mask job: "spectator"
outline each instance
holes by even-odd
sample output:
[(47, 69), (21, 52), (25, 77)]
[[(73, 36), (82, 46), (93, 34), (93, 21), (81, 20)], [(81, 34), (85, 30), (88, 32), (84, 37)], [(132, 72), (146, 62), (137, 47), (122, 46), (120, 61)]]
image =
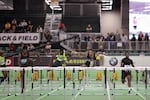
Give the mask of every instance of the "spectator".
[(50, 42), (47, 42), (47, 45), (45, 47), (45, 53), (48, 54), (49, 54), (51, 49), (51, 45)]
[(50, 42), (52, 39), (52, 37), (49, 31), (48, 31), (44, 33), (44, 35), (47, 41)]
[(115, 36), (113, 32), (112, 31), (109, 35), (111, 36), (108, 37), (110, 37), (109, 41), (112, 41), (110, 43), (110, 47), (111, 49), (115, 49)]
[(138, 36), (138, 38), (139, 50), (141, 50), (143, 46), (143, 44), (144, 36), (142, 32), (140, 32)]
[(73, 44), (74, 48), (74, 49), (78, 50), (79, 49), (80, 37), (78, 37), (74, 39), (74, 46)]
[(110, 41), (110, 33), (108, 32), (107, 34), (106, 41)]
[(136, 39), (135, 34), (133, 34), (131, 40), (131, 46), (133, 50), (136, 49)]
[(20, 44), (21, 44), (21, 51), (25, 45), (22, 41)]
[(40, 33), (41, 39), (42, 40), (43, 40), (43, 36), (44, 38), (43, 33), (43, 29), (40, 25), (36, 28), (36, 32), (39, 33)]
[(14, 53), (16, 50), (16, 48), (13, 42), (11, 44), (10, 43), (8, 47), (9, 51), (9, 52)]
[(39, 25), (36, 29), (37, 34), (38, 33), (42, 33), (43, 32), (43, 28)]
[(64, 23), (61, 23), (58, 25), (59, 31), (66, 31), (66, 28)]
[(20, 52), (22, 49), (21, 45), (18, 45), (17, 49), (15, 50), (18, 52)]
[(107, 48), (110, 49), (110, 37), (111, 39), (110, 34), (108, 31), (107, 36), (105, 40), (107, 41)]
[(28, 24), (25, 19), (24, 19), (20, 22), (19, 27), (20, 32), (26, 32), (26, 31)]
[(146, 33), (144, 38), (145, 44), (145, 49), (147, 49), (148, 51), (149, 47), (149, 37), (147, 33)]
[(27, 28), (27, 32), (31, 33), (33, 31), (32, 28), (33, 30), (33, 26), (31, 22), (32, 21), (28, 21)]
[(8, 32), (10, 31), (11, 25), (9, 22), (6, 22), (5, 27), (5, 32), (9, 33)]
[(34, 49), (35, 48), (33, 44), (30, 43), (28, 46), (28, 50)]
[(100, 41), (104, 41), (104, 37), (102, 33), (100, 33), (99, 37)]
[(128, 38), (126, 34), (123, 33), (121, 37), (122, 45), (123, 45), (123, 49), (127, 49), (128, 46), (127, 41), (128, 43)]
[(121, 36), (119, 32), (118, 31), (117, 29), (115, 36), (116, 41), (121, 41)]
[(45, 53), (44, 48), (45, 50), (44, 46), (45, 47), (43, 42), (41, 42), (40, 45), (41, 49), (40, 47), (40, 53), (44, 53), (43, 54)]
[(17, 20), (15, 18), (11, 21), (11, 25), (13, 25), (17, 26)]
[(84, 37), (85, 42), (86, 41), (90, 41), (91, 39), (92, 38), (88, 35)]
[(17, 26), (13, 24), (10, 31), (12, 33), (17, 33), (16, 27)]
[(92, 32), (92, 27), (89, 23), (88, 26), (86, 28), (86, 32)]
[(100, 54), (105, 54), (105, 51), (102, 43), (101, 45), (100, 43), (99, 48), (96, 54), (98, 56)]

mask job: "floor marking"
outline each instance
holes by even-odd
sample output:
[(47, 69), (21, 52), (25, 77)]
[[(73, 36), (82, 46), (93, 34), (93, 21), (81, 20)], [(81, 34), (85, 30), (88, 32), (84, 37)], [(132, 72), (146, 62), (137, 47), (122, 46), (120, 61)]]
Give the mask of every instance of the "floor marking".
[(145, 100), (145, 97), (143, 95), (133, 88), (132, 89), (133, 91), (139, 95), (137, 96), (139, 96), (143, 99)]
[[(63, 85), (57, 89), (54, 90), (48, 93), (49, 94), (51, 94), (55, 92), (59, 89), (61, 89), (65, 86)], [(47, 94), (44, 95), (36, 99), (37, 100), (39, 100), (47, 96)], [(70, 82), (66, 84), (66, 85), (70, 84)]]
[[(0, 100), (5, 100), (9, 98), (16, 96), (14, 95), (10, 95), (12, 96), (8, 96), (1, 99)], [(26, 89), (26, 92), (30, 91), (30, 89)], [(35, 87), (38, 88), (40, 87)], [(32, 91), (32, 90), (31, 89), (31, 91)]]
[(110, 90), (109, 85), (107, 80), (107, 88), (108, 100), (111, 100), (110, 94)]
[(76, 99), (77, 97), (81, 92), (82, 90), (83, 92), (83, 87), (75, 96), (72, 100)]
[(0, 99), (1, 100), (5, 100), (9, 98), (16, 96), (14, 95), (10, 95), (12, 96), (8, 96), (4, 98)]

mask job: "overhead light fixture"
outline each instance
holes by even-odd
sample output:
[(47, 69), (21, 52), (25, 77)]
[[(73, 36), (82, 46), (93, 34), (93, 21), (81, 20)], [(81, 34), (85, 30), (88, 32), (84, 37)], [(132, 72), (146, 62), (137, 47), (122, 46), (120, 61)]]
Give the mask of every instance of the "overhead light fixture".
[(144, 12), (150, 12), (150, 9), (146, 9), (144, 10), (142, 11)]
[(144, 9), (150, 9), (150, 6), (145, 6)]
[(101, 0), (102, 5), (101, 3), (101, 9), (104, 10), (112, 10), (113, 0)]
[(130, 8), (129, 12), (133, 12), (135, 10), (131, 9)]
[(130, 2), (139, 2), (146, 3), (150, 3), (150, 0), (130, 0)]
[(2, 1), (0, 1), (0, 5), (4, 5), (5, 3)]
[(105, 10), (112, 10), (112, 6), (104, 6), (100, 9), (104, 11)]
[(48, 5), (50, 5), (51, 0), (45, 0), (45, 3)]
[(7, 7), (11, 10), (13, 10), (13, 7), (9, 6)]
[(48, 6), (53, 10), (61, 10), (63, 9), (59, 6)]
[(52, 3), (51, 0), (45, 0), (45, 2), (48, 6), (49, 4), (49, 7), (53, 10), (61, 10), (63, 9), (59, 6), (59, 2), (56, 2)]

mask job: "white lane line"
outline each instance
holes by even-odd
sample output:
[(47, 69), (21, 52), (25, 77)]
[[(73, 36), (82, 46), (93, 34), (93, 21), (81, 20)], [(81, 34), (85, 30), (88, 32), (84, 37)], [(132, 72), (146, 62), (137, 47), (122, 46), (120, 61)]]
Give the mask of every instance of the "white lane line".
[(133, 88), (132, 89), (133, 91), (139, 95), (137, 96), (139, 96), (144, 100), (145, 100), (145, 97), (143, 95)]
[(14, 95), (10, 95), (12, 96), (8, 96), (4, 98), (0, 99), (1, 100), (5, 100), (9, 98), (16, 96)]
[(75, 97), (71, 99), (74, 100), (78, 97), (77, 96), (81, 93), (82, 90), (83, 92), (83, 88), (75, 95)]
[[(1, 99), (0, 100), (6, 100), (6, 99), (14, 97), (16, 95), (10, 95), (12, 96), (8, 96)], [(30, 89), (26, 89), (25, 93), (26, 92), (33, 91)], [(35, 87), (37, 88), (33, 88), (36, 89), (41, 88), (39, 87)], [(54, 92), (55, 92), (55, 91), (54, 90)], [(20, 94), (20, 93), (19, 92), (19, 94)]]
[[(8, 96), (1, 99), (0, 100), (6, 100), (6, 99), (14, 97), (16, 95), (10, 95), (12, 96)], [(32, 89), (26, 89), (25, 93), (26, 92), (27, 92), (31, 90)], [(36, 89), (38, 88), (40, 87), (36, 87)], [(35, 89), (35, 88), (34, 87), (34, 89)]]
[(108, 100), (111, 100), (110, 94), (110, 90), (109, 91), (110, 88), (109, 87), (108, 80), (107, 82), (107, 88)]
[[(64, 86), (63, 85), (57, 89), (54, 90), (48, 93), (49, 94), (51, 94), (55, 92), (59, 89), (62, 89)], [(39, 100), (47, 96), (47, 94), (44, 95), (36, 99), (37, 100)], [(66, 85), (70, 84), (70, 82), (66, 84)]]

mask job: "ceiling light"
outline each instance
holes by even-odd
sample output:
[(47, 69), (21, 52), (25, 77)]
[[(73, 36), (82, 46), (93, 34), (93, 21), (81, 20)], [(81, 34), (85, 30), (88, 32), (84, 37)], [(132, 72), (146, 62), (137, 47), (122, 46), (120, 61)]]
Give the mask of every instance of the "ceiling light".
[(130, 0), (130, 2), (139, 2), (146, 3), (150, 2), (150, 0)]
[(2, 1), (0, 1), (0, 5), (4, 5), (5, 3)]

